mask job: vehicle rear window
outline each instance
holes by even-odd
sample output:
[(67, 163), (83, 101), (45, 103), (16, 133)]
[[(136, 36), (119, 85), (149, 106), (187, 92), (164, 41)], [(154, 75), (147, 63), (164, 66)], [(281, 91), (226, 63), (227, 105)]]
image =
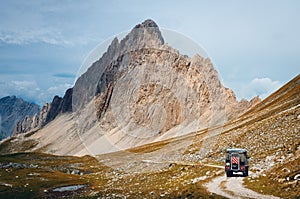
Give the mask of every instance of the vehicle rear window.
[(246, 160), (245, 155), (243, 154), (240, 155), (241, 162), (245, 162)]

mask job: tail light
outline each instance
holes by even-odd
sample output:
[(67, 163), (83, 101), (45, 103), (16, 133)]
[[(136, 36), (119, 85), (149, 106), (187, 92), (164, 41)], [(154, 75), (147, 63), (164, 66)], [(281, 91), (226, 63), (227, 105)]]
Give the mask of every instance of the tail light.
[(225, 166), (225, 170), (229, 170), (230, 168), (230, 163), (227, 162)]
[(245, 166), (241, 166), (241, 170), (244, 171), (245, 170)]

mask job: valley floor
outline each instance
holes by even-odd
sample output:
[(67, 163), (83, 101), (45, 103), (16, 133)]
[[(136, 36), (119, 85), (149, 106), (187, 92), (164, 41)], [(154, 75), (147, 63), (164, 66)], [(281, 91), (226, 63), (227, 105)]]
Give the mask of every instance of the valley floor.
[(55, 156), (46, 154), (32, 153), (18, 153), (20, 154), (2, 155), (0, 159), (0, 198), (72, 198), (76, 197), (93, 198), (197, 198), (266, 198), (275, 199), (276, 197), (261, 194), (244, 187), (242, 177), (236, 177), (226, 178), (222, 166), (218, 166), (216, 163), (208, 164), (189, 162), (169, 161), (155, 162), (148, 160), (137, 161), (137, 158), (132, 161), (133, 167), (140, 168), (139, 170), (126, 172), (123, 164), (118, 167), (110, 167), (95, 158), (87, 156), (83, 157), (61, 156)]

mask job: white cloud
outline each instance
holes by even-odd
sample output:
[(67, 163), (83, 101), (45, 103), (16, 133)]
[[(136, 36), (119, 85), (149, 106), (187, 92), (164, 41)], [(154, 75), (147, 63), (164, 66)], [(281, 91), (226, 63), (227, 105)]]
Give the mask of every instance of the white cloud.
[(41, 93), (40, 89), (35, 81), (12, 81), (8, 82), (0, 82), (1, 95), (0, 97), (2, 97), (10, 95), (14, 95), (22, 97), (27, 100), (32, 102), (36, 100), (38, 98), (40, 91)]
[(21, 91), (24, 90), (28, 90), (30, 87), (31, 89), (29, 90), (33, 91), (38, 91), (41, 89), (36, 85), (38, 84), (34, 81), (11, 81), (11, 85), (13, 85), (16, 89)]
[(72, 86), (73, 85), (65, 83), (63, 84), (59, 84), (55, 86), (52, 86), (45, 90), (41, 89), (38, 85), (36, 81), (29, 81), (25, 80), (23, 81), (14, 81), (6, 82), (0, 81), (0, 88), (1, 92), (0, 94), (0, 98), (7, 96), (15, 95), (24, 99), (28, 101), (38, 103), (36, 104), (42, 105), (46, 102), (50, 102), (53, 98), (56, 95), (63, 96), (66, 90)]
[(8, 30), (2, 31), (0, 29), (0, 42), (7, 44), (20, 45), (26, 45), (36, 43), (42, 43), (50, 45), (69, 47), (71, 46), (72, 47), (78, 45), (87, 45), (90, 43), (100, 42), (101, 38), (99, 34), (93, 33), (81, 33), (81, 35), (68, 35), (68, 33), (63, 34), (59, 30), (51, 29), (26, 29), (28, 30), (6, 31)]
[(62, 84), (55, 86), (49, 87), (47, 90), (48, 93), (54, 95), (52, 96), (57, 95), (59, 94), (57, 93), (61, 93), (66, 91), (67, 89), (72, 87), (72, 85), (67, 83), (63, 84)]
[(29, 30), (13, 31), (1, 31), (0, 34), (0, 41), (4, 43), (11, 44), (21, 45), (25, 44), (36, 43), (40, 42), (52, 45), (57, 45), (64, 46), (69, 45), (72, 43), (63, 37), (59, 31), (44, 29), (35, 29), (37, 30), (31, 29), (27, 29)]
[(283, 84), (278, 81), (273, 81), (272, 79), (265, 77), (267, 78), (256, 78), (251, 81), (250, 84), (246, 85), (242, 85), (240, 91), (240, 96), (243, 98), (250, 99), (254, 97), (254, 96), (258, 96), (263, 99), (264, 99), (281, 87), (282, 85)]

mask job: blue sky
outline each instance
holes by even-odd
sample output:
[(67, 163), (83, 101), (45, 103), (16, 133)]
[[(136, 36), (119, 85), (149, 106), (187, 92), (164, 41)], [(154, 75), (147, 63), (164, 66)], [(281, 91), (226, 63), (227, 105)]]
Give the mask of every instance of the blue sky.
[(300, 1), (270, 1), (266, 0), (260, 1), (172, 1), (168, 0), (162, 1), (153, 0), (149, 1), (132, 0), (124, 1), (78, 0), (74, 1), (44, 0), (39, 1), (33, 0), (22, 1), (12, 0), (0, 0), (1, 5), (0, 16), (0, 97), (8, 95), (15, 95), (40, 104), (51, 100), (54, 95), (62, 96), (67, 88), (72, 86), (82, 63), (91, 50), (106, 39), (132, 28), (146, 19), (151, 18), (161, 27), (176, 31), (189, 37), (205, 48), (218, 71), (224, 85), (233, 89), (236, 93), (239, 99), (244, 98), (249, 99), (258, 94), (263, 98), (297, 75), (300, 70), (300, 11)]

